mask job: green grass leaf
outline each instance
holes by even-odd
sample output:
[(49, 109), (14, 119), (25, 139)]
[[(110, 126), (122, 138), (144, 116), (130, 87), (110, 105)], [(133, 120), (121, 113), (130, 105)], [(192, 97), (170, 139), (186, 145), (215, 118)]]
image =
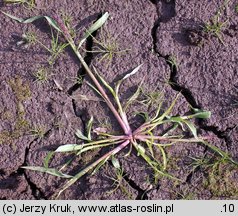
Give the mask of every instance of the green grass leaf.
[(120, 169), (121, 165), (120, 167), (120, 163), (118, 159), (116, 158), (114, 157), (116, 156), (112, 156), (111, 159), (113, 165), (116, 169)]
[(171, 113), (173, 108), (175, 105), (177, 100), (180, 95), (181, 94), (177, 94), (176, 98), (174, 99), (169, 107), (160, 117), (153, 119), (152, 123), (153, 122), (160, 122), (161, 121)]
[(183, 128), (181, 129), (185, 131), (185, 129), (183, 125), (184, 124), (188, 125), (187, 126), (190, 130), (195, 138), (198, 139), (197, 134), (197, 130), (193, 123), (187, 120), (184, 119), (188, 119), (180, 116), (179, 116), (175, 116), (171, 117), (167, 117), (169, 118), (163, 122), (165, 123), (168, 122), (172, 122), (177, 123)]
[(82, 153), (90, 150), (104, 147), (112, 145), (114, 145), (114, 144), (112, 141), (111, 143), (97, 144), (91, 144), (91, 143), (76, 145), (78, 144), (66, 144), (59, 147), (54, 151), (57, 152), (67, 152), (78, 151), (77, 154), (78, 155)]
[(60, 146), (54, 151), (57, 152), (68, 152), (81, 150), (83, 147), (83, 145), (73, 144), (66, 144), (61, 146)]
[(61, 30), (57, 24), (55, 20), (48, 16), (36, 16), (29, 18), (25, 19), (19, 18), (17, 17), (2, 11), (1, 11), (2, 13), (10, 18), (19, 22), (22, 23), (26, 24), (31, 23), (39, 19), (45, 18), (49, 24), (50, 25), (58, 31), (61, 32)]
[(54, 154), (54, 151), (50, 151), (45, 158), (43, 163), (45, 168), (48, 168), (50, 159), (51, 159)]
[(21, 168), (30, 170), (35, 171), (46, 173), (59, 177), (64, 178), (72, 178), (72, 176), (70, 175), (65, 174), (61, 172), (56, 169), (52, 168), (41, 167), (37, 166), (22, 166)]
[(137, 73), (143, 64), (141, 64), (135, 68), (129, 73), (122, 78), (122, 79), (117, 82), (115, 90), (116, 93), (116, 97), (119, 98), (119, 89), (122, 82), (131, 76)]
[(93, 115), (88, 122), (86, 126), (87, 134), (87, 138), (90, 140), (92, 140), (91, 134), (93, 121)]
[(94, 169), (92, 173), (90, 174), (93, 175), (106, 163), (110, 157), (109, 155), (108, 157), (103, 160), (99, 163), (98, 164)]
[(93, 85), (91, 83), (87, 82), (85, 83), (90, 87), (96, 92), (104, 99), (105, 99), (98, 89)]
[(102, 83), (103, 83), (106, 88), (107, 86), (107, 88), (115, 98), (116, 95), (115, 92), (113, 89), (106, 81), (97, 71), (95, 67), (93, 65), (93, 68), (95, 72), (100, 79)]
[(162, 146), (159, 145), (157, 146), (161, 152), (163, 159), (163, 170), (166, 170), (167, 166), (167, 157), (165, 152)]
[(139, 96), (141, 93), (141, 86), (143, 82), (143, 80), (142, 80), (137, 88), (137, 89), (133, 95), (128, 99), (125, 105), (124, 111), (125, 110), (131, 105), (129, 104), (131, 104), (135, 101), (136, 101)]
[(166, 173), (166, 172), (159, 169), (159, 163), (158, 165), (157, 161), (151, 159), (146, 153), (144, 148), (140, 145), (135, 142), (133, 142), (133, 146), (134, 146), (141, 157), (147, 162), (150, 167), (152, 167), (156, 174), (159, 174), (163, 176), (168, 177), (175, 180), (181, 181), (181, 180), (173, 176), (168, 173)]
[(138, 144), (137, 145), (137, 152), (138, 152), (137, 156), (144, 155), (146, 151), (144, 147)]
[(86, 31), (84, 35), (80, 41), (78, 47), (79, 48), (81, 47), (84, 42), (85, 42), (88, 37), (92, 35), (92, 33), (99, 29), (99, 28), (103, 26), (103, 25), (107, 20), (109, 16), (109, 14), (107, 11), (106, 14), (105, 12), (101, 18), (100, 18), (87, 30)]
[(75, 135), (80, 139), (87, 141), (91, 141), (88, 137), (83, 134), (80, 130), (76, 130), (76, 131)]
[(197, 130), (195, 126), (194, 127), (193, 123), (189, 122), (191, 121), (184, 120), (183, 121), (188, 127), (192, 133), (195, 138), (198, 139), (197, 134)]
[(196, 118), (205, 119), (209, 119), (211, 116), (211, 112), (209, 111), (204, 111), (200, 109), (194, 108), (192, 108), (192, 109), (195, 114), (191, 115), (190, 114), (190, 118)]

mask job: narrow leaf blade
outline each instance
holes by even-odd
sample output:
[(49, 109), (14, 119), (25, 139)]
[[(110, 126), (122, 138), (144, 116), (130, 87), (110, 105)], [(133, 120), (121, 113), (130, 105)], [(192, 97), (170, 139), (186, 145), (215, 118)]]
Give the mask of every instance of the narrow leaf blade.
[(58, 31), (61, 32), (61, 30), (57, 24), (55, 20), (50, 17), (46, 16), (36, 16), (25, 19), (19, 18), (17, 17), (2, 11), (1, 11), (2, 13), (12, 19), (17, 21), (21, 23), (25, 23), (26, 24), (31, 23), (39, 19), (45, 18), (49, 24), (50, 25)]
[(106, 81), (97, 71), (95, 67), (93, 65), (93, 68), (95, 72), (100, 79), (101, 81), (104, 85), (104, 86), (108, 88), (108, 89), (115, 98), (115, 93), (113, 89)]
[(129, 73), (122, 78), (122, 80), (124, 80), (137, 73), (142, 66), (144, 64), (140, 64), (140, 65), (133, 69), (132, 72)]
[(106, 14), (105, 12), (101, 18), (100, 18), (87, 30), (82, 38), (79, 43), (78, 47), (79, 49), (82, 45), (90, 35), (101, 27), (103, 26), (103, 25), (107, 20), (109, 16), (109, 14), (107, 11)]
[(83, 147), (83, 145), (73, 144), (66, 144), (61, 146), (60, 146), (54, 151), (57, 152), (69, 152), (81, 150)]
[(194, 127), (193, 123), (189, 122), (191, 121), (184, 120), (183, 121), (188, 127), (192, 133), (195, 138), (198, 139), (197, 134), (197, 130), (195, 126)]
[(116, 158), (114, 157), (116, 156), (112, 156), (111, 160), (113, 165), (116, 169), (120, 169), (120, 163), (118, 159)]
[(50, 151), (45, 158), (43, 163), (45, 168), (48, 168), (49, 162), (53, 155), (54, 155), (54, 151)]
[(200, 109), (194, 108), (191, 109), (196, 113), (192, 115), (191, 114), (192, 118), (209, 119), (211, 116), (211, 112), (209, 111), (205, 111)]
[(76, 130), (76, 131), (75, 135), (80, 139), (87, 141), (90, 141), (90, 139), (83, 134), (80, 130)]
[(137, 73), (143, 64), (140, 64), (140, 65), (133, 69), (132, 72), (131, 72), (126, 75), (120, 80), (118, 81), (115, 89), (116, 94), (117, 98), (119, 94), (119, 89), (122, 82), (131, 76)]
[(88, 122), (86, 127), (87, 131), (87, 138), (90, 140), (92, 140), (91, 134), (93, 121), (93, 115)]
[(21, 168), (30, 170), (35, 171), (46, 173), (59, 177), (64, 178), (72, 178), (72, 176), (65, 174), (53, 168), (49, 168), (36, 166), (22, 166)]

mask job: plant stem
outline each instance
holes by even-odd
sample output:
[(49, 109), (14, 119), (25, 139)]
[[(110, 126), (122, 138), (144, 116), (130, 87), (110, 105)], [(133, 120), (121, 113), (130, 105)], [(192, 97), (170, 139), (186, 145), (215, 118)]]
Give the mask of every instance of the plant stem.
[[(124, 122), (122, 118), (112, 103), (104, 90), (96, 78), (91, 70), (87, 64), (84, 60), (80, 53), (79, 54), (78, 48), (75, 44), (73, 39), (70, 34), (68, 29), (63, 22), (57, 15), (54, 17), (58, 24), (63, 35), (68, 42), (79, 60), (87, 72), (87, 73), (90, 77), (98, 90), (101, 94), (103, 98), (112, 112), (123, 130), (126, 135), (131, 135), (131, 131), (129, 126), (129, 129), (127, 126), (127, 122)], [(85, 37), (80, 43), (79, 46), (79, 48), (86, 39)]]
[(145, 129), (151, 126), (151, 123), (150, 122), (146, 122), (144, 123), (136, 129), (133, 133), (135, 135), (140, 133), (145, 130), (147, 130)]
[[(137, 135), (133, 138), (138, 139), (142, 141), (148, 141), (150, 139), (164, 141), (179, 142), (201, 142), (204, 140), (197, 138), (199, 139), (193, 138), (189, 139), (173, 138), (165, 137), (161, 136), (157, 136), (143, 135)], [(204, 136), (203, 139), (205, 139)]]
[(72, 178), (67, 182), (59, 192), (56, 198), (58, 198), (63, 191), (67, 189), (67, 188), (73, 184), (81, 177), (98, 165), (101, 162), (108, 159), (110, 157), (116, 154), (128, 145), (130, 142), (131, 141), (127, 140), (125, 141), (117, 147), (113, 149), (94, 162), (85, 168)]
[(130, 135), (131, 132), (130, 131), (127, 127), (125, 123), (122, 119), (118, 112), (115, 108), (111, 101), (110, 100), (102, 87), (96, 78), (93, 73), (90, 69), (77, 49), (74, 43), (71, 42), (73, 41), (68, 40), (69, 43), (74, 52), (84, 67), (90, 77), (96, 86), (97, 88), (100, 92), (108, 106), (114, 115), (126, 135)]

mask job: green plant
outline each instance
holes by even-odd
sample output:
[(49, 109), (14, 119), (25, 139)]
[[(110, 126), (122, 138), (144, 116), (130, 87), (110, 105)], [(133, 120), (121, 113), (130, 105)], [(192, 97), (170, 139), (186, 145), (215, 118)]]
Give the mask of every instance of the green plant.
[(32, 9), (36, 7), (36, 4), (35, 0), (3, 0), (3, 3), (8, 4), (21, 4), (25, 7), (29, 9)]
[(215, 157), (210, 161), (209, 166), (206, 167), (206, 169), (208, 177), (204, 180), (203, 184), (206, 188), (210, 190), (214, 197), (226, 197), (230, 199), (235, 198), (238, 196), (238, 185), (236, 181), (234, 181), (235, 176), (234, 178), (236, 171), (237, 173), (237, 169), (233, 164), (229, 164), (227, 160), (223, 158), (217, 158)]
[(145, 106), (149, 108), (150, 107), (154, 107), (152, 108), (158, 107), (161, 102), (163, 99), (163, 92), (157, 91), (155, 90), (150, 92), (146, 92), (142, 87), (141, 89), (141, 93), (143, 98), (142, 100), (138, 100), (138, 102)]
[(75, 78), (77, 84), (81, 85), (83, 82), (83, 76), (79, 75)]
[(70, 35), (73, 37), (71, 38), (75, 38), (76, 37), (76, 33), (74, 28), (72, 26), (73, 19), (71, 15), (71, 14), (66, 13), (65, 11), (61, 11), (61, 14), (60, 12), (63, 21), (65, 25), (70, 33)]
[(25, 48), (26, 48), (30, 45), (35, 45), (36, 43), (38, 44), (51, 54), (47, 61), (48, 61), (49, 65), (53, 65), (58, 57), (64, 50), (68, 45), (67, 43), (60, 43), (59, 40), (59, 31), (58, 33), (57, 31), (56, 36), (51, 28), (51, 44), (50, 48), (48, 47), (39, 40), (35, 32), (25, 32), (22, 36), (22, 40), (17, 43), (18, 46), (21, 45), (25, 44)]
[(209, 155), (205, 155), (202, 157), (195, 158), (191, 157), (192, 161), (191, 165), (194, 172), (197, 168), (198, 168), (204, 172), (202, 173), (205, 173), (207, 177), (203, 182), (203, 186), (208, 189), (210, 190), (214, 197), (223, 197), (232, 198), (238, 195), (237, 184), (237, 183), (232, 181), (234, 177), (233, 174), (236, 173), (237, 167), (235, 164), (230, 164), (228, 160), (227, 159), (222, 157), (222, 158), (217, 157), (217, 155), (207, 156)]
[(14, 140), (18, 139), (19, 138), (25, 134), (29, 129), (29, 123), (25, 118), (25, 113), (24, 102), (29, 99), (31, 98), (31, 90), (28, 84), (23, 82), (23, 80), (19, 77), (15, 77), (17, 78), (11, 78), (8, 82), (8, 83), (12, 90), (15, 98), (16, 104), (16, 112), (13, 116), (10, 111), (5, 111), (5, 109), (3, 113), (0, 113), (0, 119), (8, 122), (8, 124), (12, 125), (12, 129), (4, 130), (0, 131), (0, 144), (5, 143), (12, 144)]
[(126, 186), (126, 184), (128, 184), (124, 179), (125, 174), (124, 171), (119, 162), (115, 157), (112, 157), (112, 163), (115, 169), (113, 176), (107, 176), (106, 174), (106, 177), (113, 181), (112, 187), (115, 187), (107, 193), (109, 194), (109, 195), (114, 193), (118, 190), (122, 190), (121, 191), (128, 199), (132, 199), (132, 195), (128, 190)]
[(34, 126), (34, 128), (30, 130), (30, 135), (35, 137), (36, 138), (43, 139), (47, 132), (46, 128), (43, 126)]
[(52, 38), (51, 43), (51, 47), (50, 49), (46, 49), (50, 52), (51, 56), (48, 60), (48, 63), (51, 65), (53, 65), (58, 56), (60, 55), (69, 44), (67, 43), (60, 43), (59, 40), (59, 32), (56, 33), (56, 37), (54, 34), (52, 28), (51, 31)]
[(170, 55), (166, 61), (170, 64), (172, 71), (176, 70), (178, 68), (177, 59), (175, 56), (171, 55), (171, 57)]
[(227, 4), (228, 4), (230, 0), (225, 0), (225, 1), (221, 7), (218, 10), (216, 14), (209, 22), (205, 23), (204, 28), (203, 27), (204, 32), (212, 36), (213, 36), (217, 37), (220, 41), (220, 42), (224, 44), (223, 40), (222, 39), (222, 32), (224, 28), (225, 28), (228, 21), (227, 19), (225, 22), (222, 22), (220, 19), (221, 13), (224, 9)]
[(117, 42), (110, 34), (107, 29), (106, 30), (102, 30), (101, 40), (96, 39), (96, 38), (91, 35), (92, 38), (95, 45), (93, 46), (92, 51), (86, 51), (88, 52), (95, 53), (100, 55), (99, 60), (99, 62), (104, 60), (108, 62), (108, 64), (111, 63), (112, 60), (114, 56), (128, 52), (131, 49), (120, 50)]
[(194, 171), (198, 168), (199, 168), (203, 167), (201, 168), (206, 169), (209, 167), (213, 166), (212, 159), (207, 157), (206, 156), (205, 154), (204, 156), (199, 158), (189, 157), (192, 159), (192, 163), (191, 161), (190, 166), (192, 166), (193, 171)]
[(19, 46), (24, 44), (26, 49), (27, 48), (28, 48), (29, 45), (33, 45), (37, 42), (37, 38), (36, 33), (32, 32), (28, 31), (30, 32), (24, 32), (26, 33), (22, 34), (22, 40), (17, 42), (18, 47)]
[(206, 155), (202, 156), (204, 157), (193, 158), (195, 157), (189, 157), (192, 159), (192, 163), (190, 164), (193, 168), (194, 171), (196, 168), (200, 168), (204, 170), (207, 170), (212, 169), (213, 171), (213, 172), (218, 169), (216, 168), (221, 165), (229, 164), (229, 160), (226, 160), (228, 159), (223, 157), (221, 158), (220, 158), (215, 155), (209, 157)]
[(217, 37), (224, 45), (224, 43), (222, 39), (222, 31), (223, 29), (226, 25), (227, 21), (225, 22), (220, 22), (218, 18), (216, 19), (218, 20), (212, 20), (211, 22), (207, 23), (205, 23), (204, 30), (207, 33)]
[(124, 177), (124, 172), (122, 168), (120, 169), (116, 169), (115, 174), (114, 172), (114, 177), (107, 176), (109, 177), (107, 178), (109, 178), (113, 181), (113, 185), (111, 186), (115, 187), (110, 191), (107, 193), (110, 194), (114, 193), (118, 190), (122, 190), (121, 191), (127, 198), (128, 199), (132, 199), (132, 195), (128, 190), (128, 189), (125, 184), (126, 184), (126, 182), (123, 177)]
[(236, 4), (235, 8), (235, 12), (238, 13), (238, 4)]
[(47, 82), (48, 82), (49, 78), (49, 73), (47, 68), (39, 68), (35, 73), (34, 71), (33, 75), (35, 79), (35, 81), (41, 84), (43, 84)]
[[(23, 23), (29, 23), (40, 18), (45, 18), (51, 26), (60, 33), (62, 33), (74, 53), (85, 69), (93, 84), (89, 83), (87, 84), (100, 95), (114, 116), (120, 126), (123, 133), (120, 135), (113, 135), (109, 132), (97, 133), (101, 139), (93, 139), (92, 132), (93, 119), (91, 118), (86, 127), (86, 134), (77, 129), (76, 136), (83, 142), (80, 144), (66, 144), (58, 147), (54, 153), (61, 153), (74, 152), (75, 156), (59, 169), (49, 168), (48, 163), (53, 154), (52, 152), (47, 156), (43, 167), (28, 166), (23, 168), (36, 171), (44, 172), (70, 179), (55, 193), (54, 198), (58, 197), (61, 193), (73, 184), (84, 175), (88, 173), (94, 174), (107, 161), (125, 148), (130, 147), (128, 154), (129, 156), (132, 146), (139, 156), (143, 158), (148, 165), (154, 172), (156, 176), (160, 175), (166, 177), (179, 181), (179, 179), (166, 172), (167, 164), (167, 158), (165, 148), (172, 145), (183, 142), (190, 143), (200, 143), (206, 146), (222, 157), (233, 163), (236, 163), (229, 155), (218, 148), (210, 144), (197, 135), (197, 131), (191, 120), (197, 118), (202, 119), (209, 118), (211, 113), (207, 111), (203, 111), (198, 109), (193, 109), (193, 114), (181, 116), (173, 116), (171, 113), (179, 95), (171, 102), (167, 109), (162, 109), (162, 101), (158, 106), (155, 112), (147, 115), (148, 117), (144, 123), (133, 131), (124, 108), (128, 106), (127, 102), (124, 107), (120, 101), (120, 86), (125, 80), (131, 77), (141, 69), (142, 65), (137, 66), (128, 74), (116, 83), (115, 88), (112, 88), (96, 70), (96, 68), (90, 69), (80, 52), (81, 46), (92, 33), (101, 27), (106, 21), (110, 14), (106, 13), (88, 29), (77, 45), (60, 17), (54, 15), (54, 19), (46, 16), (40, 16), (34, 17), (24, 20), (5, 13), (4, 14), (17, 21)], [(80, 170), (76, 175), (72, 176), (62, 173), (63, 169), (70, 164), (73, 159), (85, 152), (102, 148), (107, 147), (111, 149), (105, 154)], [(187, 131), (188, 129), (191, 133), (192, 138), (185, 138), (182, 131)], [(106, 93), (105, 88), (110, 92), (114, 100), (114, 104)], [(161, 159), (155, 158), (155, 151), (159, 151), (161, 155)], [(171, 128), (165, 132), (160, 129), (164, 127)]]
[(175, 199), (186, 200), (194, 200), (196, 199), (194, 194), (191, 192), (190, 192), (188, 187), (184, 187), (186, 188), (182, 190), (175, 190), (173, 191), (175, 198)]

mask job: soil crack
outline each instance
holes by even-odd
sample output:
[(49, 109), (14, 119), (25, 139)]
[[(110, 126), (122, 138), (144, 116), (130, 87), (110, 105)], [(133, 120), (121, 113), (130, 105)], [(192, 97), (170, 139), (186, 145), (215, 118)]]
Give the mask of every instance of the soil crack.
[[(178, 71), (176, 65), (174, 65), (171, 61), (172, 55), (167, 55), (165, 56), (160, 53), (157, 46), (157, 31), (160, 26), (160, 23), (164, 22), (169, 21), (170, 18), (176, 16), (176, 12), (175, 8), (176, 4), (175, 0), (170, 1), (162, 0), (148, 0), (151, 2), (155, 5), (157, 12), (158, 15), (157, 19), (154, 23), (153, 27), (151, 31), (151, 35), (152, 39), (153, 47), (154, 52), (157, 54), (158, 58), (161, 58), (165, 60), (170, 69), (170, 75), (168, 83), (173, 90), (181, 93), (186, 100), (192, 107), (200, 109), (202, 108), (197, 102), (191, 91), (187, 88), (178, 84), (177, 79), (177, 75)], [(224, 140), (228, 149), (229, 149), (229, 138), (227, 134), (227, 132), (234, 129), (234, 127), (230, 128), (228, 128), (224, 131), (220, 131), (216, 126), (210, 126), (206, 125), (206, 120), (201, 120), (198, 121), (199, 130), (200, 129), (202, 129), (206, 131), (211, 132), (219, 138)], [(164, 13), (168, 13), (168, 17), (169, 19), (164, 19), (163, 14), (166, 14)], [(164, 11), (166, 7), (171, 7), (170, 8), (170, 12), (166, 12)], [(160, 8), (158, 8), (159, 1), (161, 5), (162, 4)], [(170, 4), (168, 5), (166, 6), (166, 4)], [(189, 179), (191, 176), (187, 178)]]
[(23, 166), (28, 166), (27, 162), (27, 158), (29, 154), (29, 152), (33, 143), (39, 140), (44, 138), (44, 137), (49, 136), (49, 135), (53, 128), (50, 128), (49, 130), (45, 132), (42, 138), (37, 137), (31, 141), (28, 147), (26, 147), (25, 151), (24, 160), (22, 164), (23, 165), (20, 165), (16, 171), (17, 174), (20, 175), (24, 175), (25, 180), (26, 178), (27, 183), (29, 186), (31, 190), (33, 197), (38, 200), (39, 199), (44, 199), (46, 200), (47, 198), (41, 190), (36, 184), (31, 181), (27, 174), (25, 169), (21, 168)]
[[(44, 194), (38, 186), (37, 188), (37, 185), (31, 181), (26, 172), (26, 170), (21, 168), (23, 166), (27, 166), (27, 157), (29, 153), (30, 147), (27, 147), (25, 151), (25, 158), (23, 164), (18, 168), (17, 173), (21, 175), (23, 174), (31, 190), (33, 197), (37, 200), (42, 199), (47, 200), (47, 198)], [(31, 143), (32, 144), (34, 141), (31, 142)]]
[[(86, 42), (85, 50), (87, 50), (86, 54), (84, 58), (84, 60), (88, 66), (90, 66), (93, 59), (93, 53), (91, 52), (93, 47), (93, 38), (95, 38), (97, 34), (97, 31), (94, 31), (92, 34), (92, 35), (94, 37), (90, 37), (87, 38), (85, 44)], [(81, 87), (85, 77), (87, 73), (84, 67), (83, 67), (78, 70), (77, 77), (79, 80), (72, 86), (67, 90), (67, 92), (70, 96)], [(98, 20), (102, 15), (101, 13), (98, 17)]]
[(178, 84), (176, 78), (177, 74), (177, 70), (176, 65), (175, 67), (171, 61), (170, 63), (170, 58), (171, 60), (172, 56), (161, 56), (161, 54), (159, 54), (159, 56), (164, 58), (165, 59), (167, 63), (170, 68), (170, 73), (169, 84), (172, 89), (178, 92), (180, 92), (190, 105), (194, 108), (201, 108), (197, 103), (190, 90), (186, 88), (185, 87)]
[[(170, 61), (170, 58), (173, 56), (168, 55), (164, 56), (158, 51), (157, 42), (157, 31), (160, 26), (160, 23), (163, 22), (162, 15), (162, 11), (157, 11), (158, 17), (154, 24), (152, 29), (151, 32), (153, 47), (154, 52), (157, 54), (158, 58), (163, 58), (166, 62), (168, 65), (170, 69), (170, 72), (169, 83), (172, 89), (176, 91), (181, 93), (188, 102), (189, 104), (195, 108), (200, 108), (192, 94), (190, 90), (178, 84), (176, 79), (177, 73), (177, 69), (175, 65)], [(174, 8), (173, 10), (175, 11), (175, 1), (165, 1), (164, 0), (162, 1), (162, 5), (165, 4), (170, 4), (170, 6)], [(157, 3), (160, 1), (156, 0), (150, 0), (156, 7), (156, 11), (157, 9)], [(177, 15), (176, 14), (174, 11), (173, 16)], [(161, 10), (164, 10), (162, 6)]]
[(128, 184), (129, 185), (138, 192), (138, 194), (136, 198), (136, 200), (148, 200), (147, 190), (144, 190), (131, 179), (130, 179), (128, 174), (124, 171), (122, 177), (123, 175), (123, 178)]
[[(74, 92), (81, 88), (85, 77), (87, 73), (84, 67), (83, 67), (79, 69), (77, 74), (78, 82), (77, 82), (67, 90), (67, 94), (70, 96), (72, 96)], [(86, 57), (85, 55), (84, 60), (88, 66), (90, 66), (92, 62), (93, 58), (93, 53), (91, 52), (93, 47), (93, 38), (96, 37), (97, 33), (97, 31), (96, 31), (92, 33), (92, 34), (93, 37), (89, 37), (86, 39), (86, 45), (85, 50), (88, 50), (88, 52), (86, 52)], [(75, 99), (72, 99), (72, 105), (74, 113), (76, 117), (80, 118), (81, 121), (83, 125), (83, 129), (86, 130), (86, 123), (82, 115), (78, 113)], [(97, 17), (99, 18), (103, 15), (101, 14)]]

